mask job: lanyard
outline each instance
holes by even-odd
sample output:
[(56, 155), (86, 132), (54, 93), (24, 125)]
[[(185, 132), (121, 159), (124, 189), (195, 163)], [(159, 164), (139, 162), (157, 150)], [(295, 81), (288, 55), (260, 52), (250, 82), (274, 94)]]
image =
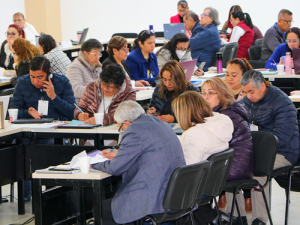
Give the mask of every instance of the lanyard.
[(149, 55), (148, 64), (148, 69), (147, 73), (148, 71), (147, 77), (149, 78), (153, 78), (153, 76), (150, 66), (150, 57)]
[[(253, 114), (254, 110), (251, 110), (252, 124), (254, 124), (255, 118), (258, 111), (261, 105), (259, 105), (255, 112), (255, 114)], [(252, 108), (255, 108), (253, 106), (253, 102), (252, 104)]]

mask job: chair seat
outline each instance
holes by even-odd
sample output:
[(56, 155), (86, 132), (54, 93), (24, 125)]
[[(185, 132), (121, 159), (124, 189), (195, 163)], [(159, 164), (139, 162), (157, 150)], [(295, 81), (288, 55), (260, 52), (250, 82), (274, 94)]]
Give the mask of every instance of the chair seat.
[(245, 179), (243, 180), (239, 180), (227, 181), (226, 186), (225, 184), (224, 190), (226, 191), (233, 192), (238, 186), (238, 190), (243, 189), (250, 189), (254, 187), (252, 186), (258, 186), (259, 184), (259, 182), (257, 180), (253, 179)]
[(273, 170), (272, 175), (271, 173), (271, 178), (277, 177), (278, 176), (284, 173), (288, 173), (290, 170), (294, 168), (294, 166), (290, 165), (292, 166), (287, 166), (283, 167)]
[(150, 218), (152, 218), (156, 221), (160, 223), (168, 221), (172, 221), (176, 220), (189, 213), (189, 210), (175, 210), (177, 211), (172, 210), (170, 211), (169, 211), (165, 218), (162, 220), (161, 220), (164, 214), (164, 213), (148, 215), (142, 218), (141, 220), (146, 220)]

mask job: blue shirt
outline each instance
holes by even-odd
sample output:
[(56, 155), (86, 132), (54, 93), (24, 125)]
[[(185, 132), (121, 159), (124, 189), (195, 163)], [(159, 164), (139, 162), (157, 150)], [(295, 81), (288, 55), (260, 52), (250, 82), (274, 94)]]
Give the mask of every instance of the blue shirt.
[[(145, 59), (142, 53), (140, 48), (138, 47), (133, 50), (128, 56), (126, 63), (129, 69), (131, 79), (136, 80), (143, 80), (147, 81), (151, 84), (159, 72), (159, 69), (156, 55), (154, 53), (150, 53), (148, 61)], [(150, 70), (152, 74), (153, 78), (148, 78), (148, 74), (149, 62), (150, 64)]]
[(287, 45), (285, 42), (284, 44), (280, 44), (276, 49), (267, 62), (266, 61), (265, 68), (270, 69), (271, 69), (277, 70), (276, 63), (277, 65), (280, 61), (280, 59), (282, 56), (286, 56), (286, 53), (288, 49), (287, 50)]
[(218, 52), (221, 46), (221, 42), (218, 29), (216, 25), (213, 23), (204, 27), (200, 25), (201, 27), (194, 37), (190, 37), (190, 43), (191, 53), (192, 59), (197, 59), (197, 66), (199, 66), (201, 62), (206, 62), (206, 64), (202, 70), (207, 71), (210, 66), (212, 66), (214, 57), (215, 57), (216, 52)]

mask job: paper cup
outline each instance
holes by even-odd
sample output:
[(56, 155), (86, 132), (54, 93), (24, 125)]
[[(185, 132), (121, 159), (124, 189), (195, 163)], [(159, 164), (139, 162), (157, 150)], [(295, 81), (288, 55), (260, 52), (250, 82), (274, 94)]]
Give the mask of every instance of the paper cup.
[(131, 80), (131, 84), (133, 89), (135, 89), (135, 80)]
[(103, 124), (104, 113), (94, 113), (95, 120), (96, 124), (104, 125)]
[(4, 68), (0, 67), (0, 77), (3, 77), (4, 75)]
[(9, 120), (12, 121), (17, 119), (18, 117), (18, 109), (8, 109), (9, 115)]
[(275, 66), (277, 66), (277, 74), (282, 75), (284, 72), (284, 65), (283, 64), (279, 64)]
[(89, 172), (90, 167), (90, 163), (91, 157), (79, 157), (79, 161), (80, 165), (81, 173), (86, 174), (90, 173)]

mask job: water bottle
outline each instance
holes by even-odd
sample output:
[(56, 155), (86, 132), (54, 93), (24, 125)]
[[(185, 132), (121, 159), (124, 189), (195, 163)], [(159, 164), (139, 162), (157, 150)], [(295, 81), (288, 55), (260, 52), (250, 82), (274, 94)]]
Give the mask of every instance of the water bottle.
[(222, 69), (222, 52), (217, 52), (216, 54), (216, 58), (217, 62), (216, 60), (217, 69), (217, 73), (222, 73), (223, 72)]
[(4, 129), (4, 113), (3, 102), (0, 102), (0, 129)]
[(153, 25), (149, 25), (149, 31), (152, 31), (154, 33)]
[(290, 52), (286, 52), (285, 68), (285, 74), (287, 75), (291, 75), (292, 73), (292, 65), (291, 54)]

